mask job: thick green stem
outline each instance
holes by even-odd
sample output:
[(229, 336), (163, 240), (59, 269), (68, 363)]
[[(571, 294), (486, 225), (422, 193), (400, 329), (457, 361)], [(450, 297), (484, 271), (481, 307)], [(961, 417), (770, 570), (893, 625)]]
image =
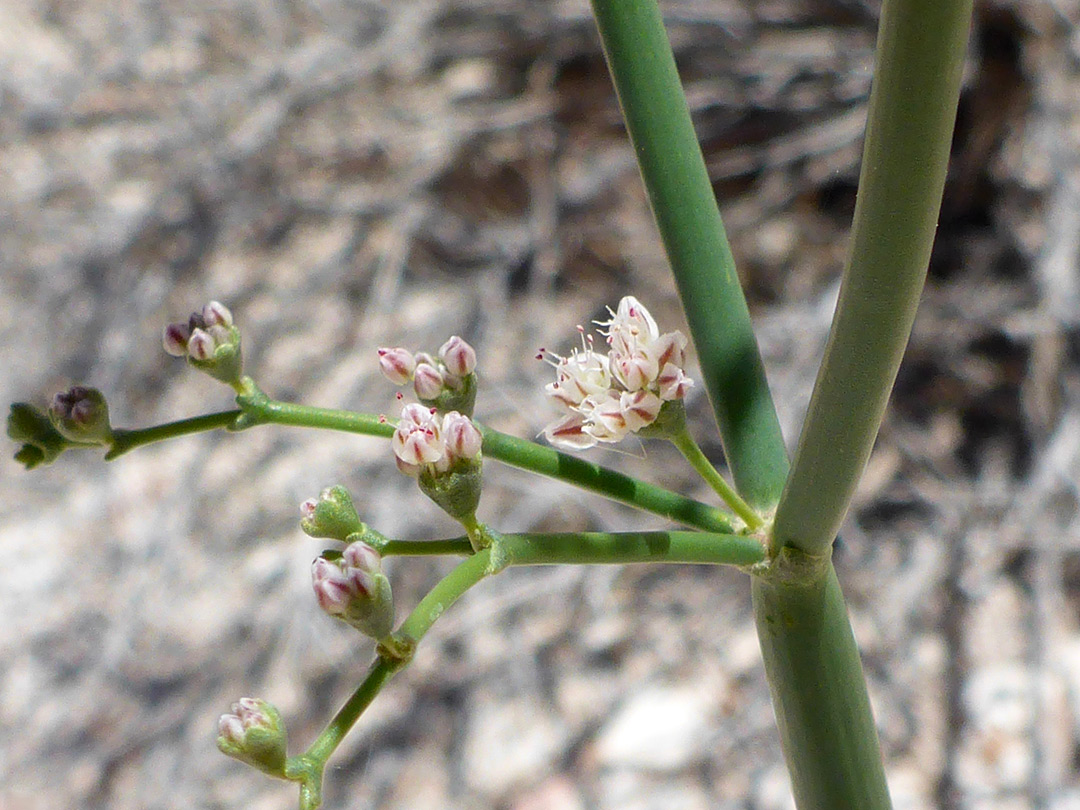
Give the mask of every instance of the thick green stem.
[(792, 545), (812, 554), (823, 554), (836, 536), (870, 452), (910, 333), (933, 242), (947, 166), (971, 13), (971, 0), (886, 0), (883, 6), (861, 174), (852, 233), (850, 260), (844, 275), (837, 310), (792, 469), (775, 522), (774, 539), (778, 546)]
[(857, 648), (848, 619), (843, 596), (832, 565), (826, 560), (812, 579), (798, 583), (775, 582), (755, 577), (752, 586), (754, 611), (783, 750), (789, 768), (796, 805), (801, 810), (886, 810), (891, 807), (880, 749)]
[(784, 560), (803, 557), (825, 567), (819, 575), (792, 581), (779, 576), (755, 580), (752, 589), (756, 618), (783, 746), (799, 810), (886, 810), (890, 805), (881, 757), (858, 654), (835, 573), (827, 556), (870, 452), (911, 327), (930, 252), (943, 186), (971, 8), (970, 0), (885, 0), (879, 32), (877, 73), (874, 80), (849, 265), (843, 281), (836, 317), (791, 474), (776, 516), (773, 541), (782, 552), (771, 573), (782, 574)]
[(769, 513), (780, 498), (788, 467), (787, 454), (735, 266), (656, 0), (591, 0), (601, 39), (651, 205), (677, 284), (737, 490), (752, 507)]

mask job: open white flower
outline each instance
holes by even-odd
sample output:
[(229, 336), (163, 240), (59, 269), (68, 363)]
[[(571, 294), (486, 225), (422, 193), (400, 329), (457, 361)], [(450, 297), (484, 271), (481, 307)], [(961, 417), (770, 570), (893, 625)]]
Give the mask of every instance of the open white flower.
[(653, 423), (665, 402), (683, 398), (694, 383), (683, 370), (687, 340), (679, 330), (661, 334), (651, 314), (635, 297), (627, 296), (622, 299), (607, 321), (598, 322), (609, 348), (607, 356), (594, 350), (592, 341), (581, 326), (582, 346), (565, 358), (543, 349), (538, 356), (556, 367), (556, 381), (545, 386), (545, 392), (567, 414), (548, 425), (543, 432), (551, 444), (581, 450), (601, 442), (613, 443)]
[(597, 352), (591, 348), (591, 343), (583, 334), (581, 350), (576, 349), (566, 358), (543, 349), (538, 356), (556, 368), (556, 382), (545, 386), (545, 391), (552, 400), (566, 409), (571, 410), (580, 405), (587, 397), (600, 395), (610, 389), (612, 380), (608, 357)]

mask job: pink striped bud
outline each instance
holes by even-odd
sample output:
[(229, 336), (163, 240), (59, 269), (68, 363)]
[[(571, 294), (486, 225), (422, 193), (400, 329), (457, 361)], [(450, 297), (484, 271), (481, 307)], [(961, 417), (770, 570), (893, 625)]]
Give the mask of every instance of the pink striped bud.
[(312, 566), (312, 582), (317, 601), (325, 612), (348, 623), (365, 634), (377, 639), (385, 638), (390, 632), (393, 624), (393, 601), (389, 581), (381, 571), (381, 560), (376, 550), (365, 542), (358, 541), (348, 545), (338, 560), (332, 561), (322, 557), (316, 558)]
[(439, 355), (449, 373), (460, 378), (466, 376), (474, 371), (477, 359), (475, 349), (459, 336), (451, 336), (439, 350)]
[(653, 423), (659, 414), (662, 404), (661, 398), (649, 391), (640, 390), (635, 392), (626, 392), (621, 395), (619, 403), (627, 428), (632, 432), (636, 432), (642, 428)]
[(176, 357), (183, 357), (187, 356), (187, 347), (191, 332), (187, 323), (174, 323), (168, 325), (165, 329), (163, 335), (163, 345), (166, 352), (170, 355)]
[(347, 546), (342, 555), (342, 559), (348, 566), (372, 573), (381, 571), (381, 557), (374, 547), (363, 541), (356, 541)]
[(200, 328), (195, 328), (192, 332), (187, 345), (187, 349), (189, 356), (198, 361), (208, 361), (212, 359), (217, 345), (215, 340), (208, 331)]
[(271, 704), (255, 698), (242, 698), (232, 706), (231, 713), (223, 715), (219, 718), (217, 745), (222, 752), (274, 776), (284, 778), (287, 747), (285, 728), (279, 713)]
[(667, 363), (662, 369), (657, 379), (660, 397), (665, 401), (682, 399), (693, 385), (693, 380), (686, 375), (682, 368), (672, 363)]
[(415, 369), (413, 380), (415, 392), (418, 398), (425, 401), (435, 400), (442, 391), (445, 383), (443, 376), (436, 366), (428, 363), (418, 363)]
[(218, 301), (211, 301), (204, 306), (201, 314), (204, 324), (209, 327), (214, 326), (220, 326), (226, 328), (233, 326), (233, 318), (230, 310)]
[(452, 461), (459, 459), (471, 460), (480, 456), (482, 441), (482, 435), (472, 421), (466, 416), (456, 411), (451, 411), (444, 416), (442, 428), (447, 454)]
[(403, 385), (412, 379), (416, 366), (416, 360), (409, 350), (399, 347), (384, 347), (378, 349), (379, 364), (382, 374), (395, 385)]
[(592, 447), (597, 443), (597, 439), (585, 430), (590, 424), (582, 413), (574, 412), (559, 419), (545, 427), (544, 434), (548, 441), (553, 445), (570, 449), (586, 449)]

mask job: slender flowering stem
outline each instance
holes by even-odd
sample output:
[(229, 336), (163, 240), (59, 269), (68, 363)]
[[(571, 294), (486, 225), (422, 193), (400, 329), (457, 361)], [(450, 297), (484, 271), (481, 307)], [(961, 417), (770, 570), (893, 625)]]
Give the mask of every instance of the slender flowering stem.
[(113, 433), (113, 441), (110, 449), (105, 456), (105, 460), (112, 460), (138, 447), (177, 437), (220, 429), (232, 429), (244, 411), (238, 410), (231, 410), (198, 416), (145, 428), (128, 430), (116, 429)]
[(765, 560), (766, 550), (757, 539), (741, 535), (682, 531), (604, 533), (598, 532), (561, 534), (535, 533), (504, 535), (501, 539), (504, 558), (508, 565), (670, 563), (727, 565), (743, 567), (755, 565)]
[[(732, 516), (720, 509), (590, 462), (585, 461), (530, 441), (511, 436), (477, 424), (483, 436), (483, 456), (523, 469), (563, 481), (683, 525), (711, 532), (732, 533), (737, 529)], [(398, 419), (371, 414), (323, 408), (271, 400), (251, 385), (246, 394), (237, 398), (242, 409), (210, 414), (138, 430), (115, 430), (115, 441), (106, 458), (110, 459), (143, 445), (178, 436), (217, 429), (240, 430), (263, 424), (275, 424), (333, 430), (383, 438), (392, 438)]]
[[(476, 423), (483, 436), (482, 450), (484, 457), (564, 481), (642, 510), (660, 515), (678, 523), (707, 531), (731, 534), (736, 529), (730, 515), (719, 509), (609, 469), (525, 440), (504, 434)], [(254, 424), (269, 423), (328, 429), (385, 437), (393, 435), (398, 420), (371, 415), (286, 403), (256, 397), (241, 403), (251, 415)]]
[(326, 429), (385, 438), (392, 438), (397, 420), (372, 414), (302, 405), (272, 400), (263, 395), (250, 398), (238, 397), (238, 402), (253, 424), (268, 423), (282, 425)]
[(735, 533), (735, 524), (730, 515), (722, 510), (598, 465), (529, 441), (506, 435), (480, 425), (484, 437), (483, 450), (485, 458), (493, 458), (514, 466), (563, 481), (645, 511), (660, 515), (678, 523), (707, 531), (726, 533)]
[[(503, 565), (671, 563), (724, 564), (745, 567), (765, 561), (765, 549), (756, 539), (738, 535), (676, 531), (666, 532), (547, 534), (541, 533), (504, 535), (497, 540)], [(302, 807), (308, 810), (318, 807), (319, 781), (326, 762), (390, 678), (409, 663), (409, 656), (380, 655), (370, 668), (367, 676), (305, 753), (289, 760), (287, 777), (302, 784)], [(397, 644), (411, 650), (446, 611), (471, 588), (492, 573), (491, 562), (496, 549), (486, 548), (470, 556), (432, 588), (405, 620), (394, 637)], [(454, 553), (465, 553), (470, 546), (467, 537), (449, 540), (414, 543), (413, 546), (441, 546), (454, 549)]]
[(762, 518), (752, 509), (726, 481), (704, 454), (687, 429), (684, 428), (671, 436), (670, 440), (694, 468), (717, 493), (721, 498), (746, 524), (752, 532), (764, 526)]
[(466, 537), (441, 540), (389, 540), (378, 547), (379, 554), (384, 557), (393, 556), (468, 556), (474, 553), (471, 541)]
[[(581, 533), (526, 533), (501, 535), (502, 550), (508, 565), (668, 563), (750, 566), (765, 561), (766, 549), (757, 539), (743, 535), (687, 531), (658, 531), (618, 533), (587, 532)], [(471, 555), (472, 550), (468, 536), (435, 541), (389, 541), (379, 549), (381, 556)]]
[[(432, 588), (402, 624), (396, 635), (403, 641), (418, 643), (439, 617), (466, 592), (487, 575), (491, 552), (486, 548), (462, 562)], [(302, 756), (304, 760), (321, 765), (327, 760), (370, 703), (389, 679), (408, 662), (404, 659), (380, 656), (373, 665), (364, 681), (342, 707), (324, 730)]]

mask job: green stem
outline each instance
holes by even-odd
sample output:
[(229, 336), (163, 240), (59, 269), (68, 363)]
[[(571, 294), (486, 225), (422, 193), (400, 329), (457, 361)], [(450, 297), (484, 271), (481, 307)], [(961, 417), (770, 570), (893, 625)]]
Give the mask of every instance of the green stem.
[(243, 412), (239, 409), (203, 415), (141, 429), (117, 429), (113, 431), (113, 442), (104, 460), (112, 460), (136, 448), (164, 440), (206, 431), (232, 428)]
[(770, 512), (780, 498), (788, 467), (787, 454), (735, 266), (656, 0), (591, 0), (601, 39), (651, 205), (679, 290), (736, 487), (750, 505), (763, 512)]
[(665, 489), (535, 443), (500, 433), (478, 424), (483, 435), (483, 452), (485, 456), (536, 473), (558, 479), (623, 503), (667, 518), (677, 523), (707, 531), (730, 534), (735, 531), (734, 521), (724, 511)]
[(425, 540), (421, 541), (401, 540), (390, 540), (380, 545), (378, 549), (380, 556), (440, 556), (444, 555), (455, 556), (468, 556), (473, 554), (473, 548), (469, 539), (466, 537), (443, 540)]
[(718, 564), (745, 567), (762, 563), (765, 558), (765, 549), (757, 539), (741, 535), (678, 531), (658, 532), (549, 534), (535, 533), (505, 535), (501, 538), (507, 565), (669, 563)]
[[(944, 180), (971, 8), (971, 0), (884, 0), (879, 32), (877, 73), (873, 85), (851, 249), (832, 330), (791, 474), (776, 516), (773, 541), (781, 552), (767, 575), (753, 582), (752, 593), (763, 657), (797, 806), (802, 810), (888, 810), (890, 804), (881, 755), (857, 650), (838, 581), (829, 559), (833, 541), (870, 452), (908, 336), (928, 262)], [(817, 573), (809, 578), (784, 579), (784, 560), (801, 558)]]
[[(468, 590), (487, 575), (491, 550), (485, 549), (462, 562), (434, 586), (404, 621), (395, 636), (407, 643), (417, 643), (441, 615)], [(372, 666), (366, 678), (333, 718), (325, 729), (301, 757), (306, 762), (322, 767), (363, 712), (389, 679), (407, 664), (407, 659), (380, 656)]]
[[(731, 516), (722, 510), (609, 469), (525, 440), (500, 433), (477, 423), (484, 437), (483, 452), (486, 456), (519, 468), (557, 479), (684, 525), (710, 532), (729, 533), (736, 529)], [(222, 428), (240, 429), (263, 424), (271, 424), (326, 429), (385, 438), (392, 436), (397, 421), (370, 414), (345, 411), (275, 401), (262, 396), (240, 397), (242, 409), (207, 415), (137, 430), (116, 430), (116, 442), (106, 458), (111, 458), (145, 444), (186, 434)]]
[(813, 579), (795, 584), (753, 577), (752, 594), (757, 627), (784, 754), (788, 765), (795, 802), (799, 810), (886, 810), (891, 807), (879, 743), (858, 652), (838, 580), (831, 564), (827, 560)]
[(860, 181), (852, 231), (850, 259), (844, 275), (837, 310), (792, 469), (775, 521), (775, 541), (814, 554), (825, 553), (837, 533), (873, 445), (912, 325), (933, 242), (947, 166), (971, 13), (971, 0), (885, 0), (878, 37), (878, 61), (872, 89)]
[[(362, 714), (393, 675), (408, 664), (413, 649), (438, 619), (467, 591), (490, 574), (493, 553), (501, 554), (501, 565), (668, 563), (722, 564), (744, 567), (757, 565), (765, 560), (765, 549), (757, 540), (743, 536), (676, 531), (668, 532), (551, 534), (537, 533), (499, 536), (499, 548), (487, 548), (467, 558), (438, 583), (419, 603), (392, 638), (391, 643), (396, 648), (409, 650), (410, 654), (398, 657), (379, 655), (364, 680), (307, 750), (290, 760), (287, 771), (289, 778), (299, 781), (308, 796), (306, 807), (317, 807), (319, 791), (318, 782), (327, 761)], [(463, 552), (470, 547), (467, 537), (452, 540), (418, 543), (411, 545), (441, 546)]]
[(716, 492), (727, 505), (743, 520), (751, 531), (755, 531), (764, 525), (762, 518), (733, 490), (704, 454), (688, 430), (684, 429), (670, 436), (670, 440), (694, 468)]
[(278, 401), (265, 398), (243, 399), (238, 397), (238, 402), (254, 424), (270, 423), (280, 425), (324, 429), (385, 438), (391, 438), (398, 420), (372, 414), (316, 407)]

